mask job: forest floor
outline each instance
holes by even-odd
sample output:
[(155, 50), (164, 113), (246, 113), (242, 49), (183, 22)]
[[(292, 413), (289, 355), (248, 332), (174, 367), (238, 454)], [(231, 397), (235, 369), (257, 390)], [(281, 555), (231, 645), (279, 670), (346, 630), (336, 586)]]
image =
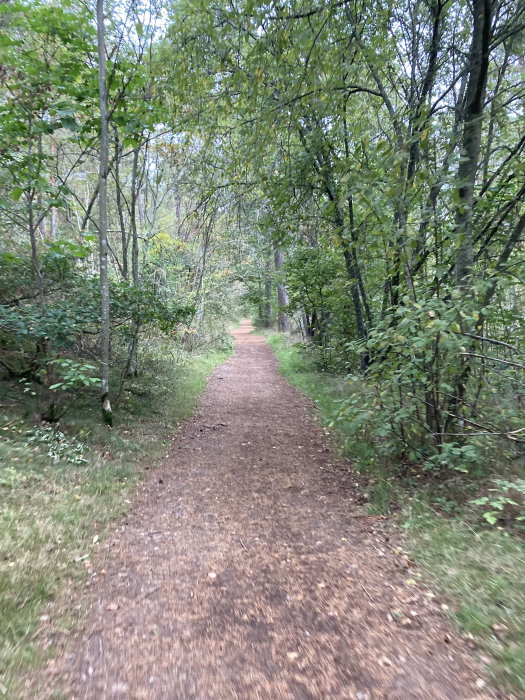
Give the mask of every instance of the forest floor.
[[(26, 697), (106, 698), (192, 700), (238, 699), (373, 700), (476, 699), (496, 697), (485, 685), (478, 666), (444, 616), (437, 596), (420, 582), (384, 518), (367, 516), (349, 468), (338, 462), (308, 400), (278, 374), (275, 356), (263, 338), (252, 334), (248, 321), (236, 333), (236, 354), (216, 370), (202, 398), (197, 413), (184, 426), (162, 466), (150, 470), (133, 508), (92, 561), (93, 571), (85, 589), (72, 594), (68, 607), (83, 614), (83, 623), (74, 635), (46, 636), (58, 650), (47, 666), (26, 682)], [(46, 640), (45, 615), (39, 637)]]

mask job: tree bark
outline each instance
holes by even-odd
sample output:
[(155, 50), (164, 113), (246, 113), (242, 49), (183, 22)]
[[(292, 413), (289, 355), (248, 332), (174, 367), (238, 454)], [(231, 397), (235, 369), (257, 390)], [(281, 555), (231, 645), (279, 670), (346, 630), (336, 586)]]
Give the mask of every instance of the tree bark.
[(115, 167), (114, 172), (116, 188), (116, 202), (121, 232), (122, 264), (122, 275), (126, 280), (128, 277), (128, 248), (129, 240), (126, 230), (122, 200), (122, 194), (120, 178), (120, 161), (122, 154), (122, 148), (120, 145), (117, 127), (114, 128), (115, 140), (115, 153), (114, 151)]
[(288, 314), (283, 310), (289, 305), (289, 299), (287, 291), (282, 279), (281, 272), (284, 261), (284, 253), (278, 246), (274, 245), (274, 252), (275, 268), (277, 275), (277, 287), (278, 309), (278, 331), (283, 332), (290, 333), (290, 322)]
[(272, 280), (270, 256), (270, 250), (266, 254), (264, 284), (264, 313), (263, 326), (270, 329), (272, 321), (271, 305), (272, 289)]
[[(461, 159), (458, 169), (458, 203), (455, 221), (455, 231), (458, 248), (455, 261), (455, 280), (457, 287), (463, 291), (466, 299), (472, 296), (472, 271), (474, 262), (473, 241), (473, 218), (474, 190), (481, 150), (482, 122), (485, 100), (490, 48), (492, 16), (491, 0), (473, 0), (473, 20), (472, 35), (468, 66), (468, 79), (463, 108), (461, 116), (463, 125), (461, 144)], [(464, 404), (471, 368), (469, 357), (467, 353), (462, 359), (455, 384), (455, 390), (448, 407), (448, 415), (445, 425), (445, 432), (449, 432), (461, 411)], [(460, 318), (459, 322), (463, 332), (472, 332), (471, 324)], [(470, 342), (469, 349), (473, 348)]]
[(133, 152), (132, 179), (131, 186), (131, 192), (130, 219), (132, 239), (132, 278), (134, 286), (138, 285), (139, 271), (139, 251), (138, 240), (137, 219), (136, 215), (137, 211), (138, 187), (137, 185), (138, 179), (138, 170), (140, 147), (136, 146)]
[[(139, 284), (139, 251), (137, 221), (137, 204), (139, 192), (138, 179), (138, 171), (140, 150), (140, 146), (134, 147), (133, 156), (131, 190), (130, 217), (130, 223), (132, 242), (131, 264), (132, 270), (132, 280), (134, 288), (138, 290)], [(137, 376), (139, 371), (138, 364), (138, 342), (140, 326), (140, 318), (137, 317), (134, 325), (133, 338), (131, 352), (131, 362), (129, 372), (132, 376)]]
[(458, 244), (458, 251), (456, 257), (455, 272), (456, 284), (465, 290), (471, 286), (471, 275), (473, 263), (473, 238), (472, 229), (474, 194), (474, 189), (481, 147), (482, 121), (485, 99), (490, 47), (492, 9), (490, 0), (473, 0), (473, 25), (469, 61), (469, 76), (463, 110), (463, 130), (461, 143), (462, 157), (458, 169), (458, 202), (455, 225)]
[(101, 303), (101, 354), (100, 358), (101, 374), (101, 395), (103, 420), (110, 426), (113, 422), (112, 411), (109, 396), (109, 363), (110, 327), (108, 265), (107, 216), (107, 188), (108, 166), (108, 129), (109, 125), (107, 103), (106, 68), (104, 7), (104, 0), (97, 0), (97, 40), (98, 50), (100, 122), (100, 154), (98, 192), (99, 206), (99, 248)]
[(31, 259), (37, 285), (40, 308), (43, 309), (44, 305), (44, 283), (39, 261), (36, 237), (36, 231), (39, 224), (35, 225), (34, 200), (33, 169), (33, 127), (32, 116), (29, 117), (28, 140), (28, 170), (26, 192), (27, 210), (28, 230), (31, 247)]

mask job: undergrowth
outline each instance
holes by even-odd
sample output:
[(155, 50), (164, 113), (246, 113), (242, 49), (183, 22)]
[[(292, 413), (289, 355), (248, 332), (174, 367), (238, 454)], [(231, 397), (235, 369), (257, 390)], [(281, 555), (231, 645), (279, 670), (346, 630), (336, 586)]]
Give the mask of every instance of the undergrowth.
[[(93, 549), (98, 546), (111, 522), (125, 513), (132, 501), (134, 488), (144, 472), (141, 468), (165, 456), (178, 424), (192, 414), (211, 370), (228, 356), (228, 350), (212, 351), (199, 356), (180, 353), (172, 357), (167, 344), (161, 351), (158, 347), (144, 360), (144, 374), (125, 385), (114, 429), (100, 424), (98, 403), (87, 397), (85, 403), (78, 401), (58, 427), (36, 425), (30, 421), (31, 407), (29, 400), (20, 396), (18, 387), (2, 384), (0, 399), (0, 696), (13, 697), (16, 693), (17, 678), (43, 659), (35, 635), (47, 602), (65, 597), (67, 592), (84, 581)], [(68, 626), (68, 620), (55, 623)]]
[(469, 505), (479, 486), (475, 481), (469, 485), (459, 474), (447, 483), (422, 482), (416, 473), (381, 458), (381, 450), (365, 436), (356, 436), (348, 425), (335, 419), (341, 402), (359, 389), (355, 384), (351, 386), (342, 376), (319, 371), (309, 350), (284, 336), (273, 333), (267, 339), (277, 355), (281, 372), (292, 384), (315, 402), (323, 422), (332, 428), (344, 454), (363, 476), (371, 514), (394, 514), (406, 533), (407, 544), (414, 559), (426, 576), (448, 601), (450, 613), (456, 625), (480, 651), (488, 673), (497, 685), (525, 697), (525, 550), (522, 539), (501, 527), (489, 527), (478, 510)]

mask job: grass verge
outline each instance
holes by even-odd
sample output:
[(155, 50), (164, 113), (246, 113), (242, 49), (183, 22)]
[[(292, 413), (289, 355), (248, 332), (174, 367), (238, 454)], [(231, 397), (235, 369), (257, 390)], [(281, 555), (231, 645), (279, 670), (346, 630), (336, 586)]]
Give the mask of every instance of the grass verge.
[[(167, 347), (146, 362), (144, 374), (126, 386), (113, 430), (100, 423), (98, 402), (78, 403), (56, 428), (35, 427), (29, 420), (30, 406), (22, 403), (16, 391), (5, 389), (0, 399), (0, 698), (17, 696), (17, 679), (41, 660), (42, 654), (35, 635), (46, 603), (66, 596), (69, 590), (83, 582), (90, 565), (90, 556), (107, 530), (109, 523), (125, 513), (131, 503), (134, 487), (144, 472), (139, 466), (153, 462), (164, 455), (180, 422), (190, 416), (213, 368), (227, 358), (228, 352), (210, 352), (204, 355), (169, 357)], [(56, 622), (68, 626), (68, 620)]]
[[(379, 460), (373, 458), (369, 445), (353, 445), (351, 453), (360, 457), (360, 463), (370, 463), (368, 492), (371, 513), (386, 512), (394, 502), (397, 521), (405, 532), (407, 544), (413, 559), (426, 577), (446, 600), (453, 621), (479, 651), (489, 676), (496, 685), (525, 698), (525, 548), (522, 541), (500, 529), (480, 526), (475, 521), (469, 522), (469, 512), (448, 516), (432, 509), (427, 491), (398, 483)], [(281, 372), (292, 384), (315, 402), (326, 425), (331, 423), (337, 410), (337, 401), (348, 396), (349, 388), (343, 377), (316, 370), (314, 362), (286, 337), (276, 334), (268, 336), (268, 342), (275, 351)], [(336, 423), (334, 433), (344, 451), (353, 437)]]

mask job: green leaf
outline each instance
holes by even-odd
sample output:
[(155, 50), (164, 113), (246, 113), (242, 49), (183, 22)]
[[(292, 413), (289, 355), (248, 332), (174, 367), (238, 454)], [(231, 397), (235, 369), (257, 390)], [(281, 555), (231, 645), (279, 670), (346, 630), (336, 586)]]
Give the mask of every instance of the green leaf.
[(14, 201), (19, 201), (25, 191), (25, 189), (21, 187), (15, 187), (11, 192), (11, 196)]

